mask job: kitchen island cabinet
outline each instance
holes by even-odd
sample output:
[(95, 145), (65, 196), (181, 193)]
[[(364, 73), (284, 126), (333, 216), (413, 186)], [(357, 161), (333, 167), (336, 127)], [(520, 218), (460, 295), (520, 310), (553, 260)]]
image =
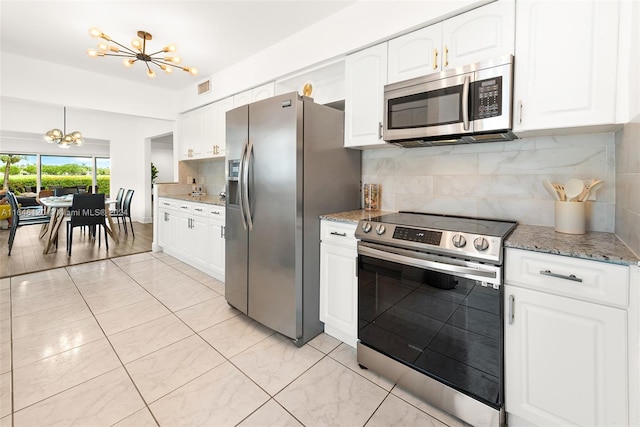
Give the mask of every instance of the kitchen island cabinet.
[(504, 293), (505, 329), (505, 403), (509, 426), (594, 425), (634, 425), (638, 422), (637, 405), (628, 405), (637, 400), (638, 370), (637, 336), (638, 294), (638, 267), (507, 248), (505, 255), (505, 289)]
[(225, 226), (224, 207), (210, 204), (174, 199), (167, 197), (160, 197), (158, 209), (158, 246), (166, 253), (214, 277), (219, 280), (224, 281), (224, 261), (225, 257), (224, 244), (224, 230)]

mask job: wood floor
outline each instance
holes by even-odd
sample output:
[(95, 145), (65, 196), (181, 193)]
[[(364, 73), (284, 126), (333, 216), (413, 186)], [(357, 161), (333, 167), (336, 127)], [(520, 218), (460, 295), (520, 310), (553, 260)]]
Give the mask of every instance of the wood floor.
[(92, 241), (87, 233), (83, 233), (79, 227), (74, 230), (72, 250), (72, 257), (67, 256), (66, 249), (66, 231), (65, 224), (61, 226), (57, 252), (55, 248), (51, 253), (44, 255), (43, 251), (45, 243), (44, 239), (39, 239), (40, 225), (26, 226), (18, 228), (13, 247), (11, 256), (8, 256), (8, 246), (9, 230), (0, 230), (0, 278), (55, 268), (79, 264), (92, 261), (150, 251), (153, 237), (153, 223), (144, 224), (134, 221), (135, 239), (130, 230), (127, 236), (121, 229), (118, 235), (120, 241), (117, 245), (113, 240), (109, 239), (109, 248), (107, 252), (103, 235), (100, 248), (97, 242)]

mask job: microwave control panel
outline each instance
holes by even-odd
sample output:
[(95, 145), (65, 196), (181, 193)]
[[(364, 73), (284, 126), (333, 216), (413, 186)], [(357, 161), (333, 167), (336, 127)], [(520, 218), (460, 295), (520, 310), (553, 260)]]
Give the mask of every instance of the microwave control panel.
[(474, 102), (472, 115), (474, 120), (500, 116), (502, 113), (502, 76), (491, 78), (474, 82), (473, 85)]

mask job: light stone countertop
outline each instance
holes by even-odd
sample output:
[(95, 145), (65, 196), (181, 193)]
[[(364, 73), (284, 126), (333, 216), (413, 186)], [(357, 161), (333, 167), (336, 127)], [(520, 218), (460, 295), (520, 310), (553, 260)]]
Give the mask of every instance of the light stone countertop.
[(355, 210), (337, 213), (328, 214), (320, 215), (320, 220), (325, 220), (344, 223), (349, 224), (357, 225), (360, 220), (365, 219), (370, 219), (379, 216), (387, 214), (394, 213), (389, 211), (383, 211), (379, 210), (375, 211), (367, 211), (363, 209), (358, 209), (360, 210)]
[[(519, 224), (505, 241), (505, 247), (566, 256), (588, 260), (600, 261), (624, 265), (640, 265), (640, 260), (614, 233), (600, 232), (588, 232), (582, 235), (575, 235), (556, 232), (553, 227)], [(357, 225), (361, 219), (367, 219), (394, 212), (384, 211), (376, 211), (354, 210), (345, 212), (321, 215), (320, 219)]]
[(589, 231), (581, 235), (576, 235), (557, 232), (551, 227), (519, 224), (505, 242), (505, 247), (566, 256), (588, 260), (600, 261), (625, 265), (639, 265), (640, 259), (613, 233)]
[(208, 195), (208, 194), (197, 196), (193, 196), (190, 194), (171, 194), (169, 195), (160, 195), (157, 197), (161, 197), (173, 199), (185, 201), (221, 206), (225, 206), (225, 200), (217, 195)]

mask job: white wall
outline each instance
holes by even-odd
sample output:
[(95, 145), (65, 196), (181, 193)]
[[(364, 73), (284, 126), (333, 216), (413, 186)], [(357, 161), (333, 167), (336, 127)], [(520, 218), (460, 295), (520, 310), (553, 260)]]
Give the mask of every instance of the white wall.
[(32, 101), (56, 104), (99, 111), (108, 111), (137, 116), (174, 120), (177, 116), (176, 102), (180, 92), (164, 90), (150, 85), (134, 83), (126, 80), (95, 73), (3, 52), (0, 64), (0, 87), (2, 96), (18, 98)]
[(363, 152), (363, 183), (381, 183), (381, 208), (390, 211), (407, 210), (502, 219), (513, 219), (525, 224), (554, 226), (554, 199), (543, 188), (542, 179), (547, 177), (551, 182), (564, 183), (570, 178), (589, 179), (602, 179), (606, 182), (597, 193), (597, 201), (588, 203), (588, 230), (613, 232), (615, 217), (615, 134), (580, 135), (529, 138), (512, 141), (423, 148), (374, 150)]
[(212, 90), (204, 95), (197, 96), (197, 84), (207, 79), (201, 79), (181, 93), (179, 110), (183, 112), (259, 85), (293, 72), (361, 49), (392, 37), (463, 12), (477, 6), (491, 2), (487, 0), (448, 0), (392, 1), (362, 0), (303, 30), (275, 45), (233, 66), (227, 68), (211, 76)]
[[(111, 159), (111, 188), (116, 189), (121, 187), (134, 189), (135, 193), (132, 206), (132, 220), (144, 222), (151, 222), (151, 202), (150, 193), (151, 189), (150, 166), (150, 138), (172, 132), (173, 128), (173, 121), (153, 119), (91, 110), (67, 109), (67, 131), (72, 127), (82, 132), (87, 139), (109, 140), (109, 155)], [(46, 104), (11, 98), (0, 97), (0, 126), (3, 131), (15, 131), (40, 135), (52, 128), (62, 126), (62, 106)], [(73, 147), (68, 149), (81, 152), (83, 147)], [(4, 145), (0, 145), (1, 152)]]
[(174, 170), (173, 147), (167, 147), (163, 145), (157, 146), (151, 141), (151, 161), (156, 167), (158, 171), (158, 175), (156, 181), (158, 183), (167, 183), (174, 182)]

